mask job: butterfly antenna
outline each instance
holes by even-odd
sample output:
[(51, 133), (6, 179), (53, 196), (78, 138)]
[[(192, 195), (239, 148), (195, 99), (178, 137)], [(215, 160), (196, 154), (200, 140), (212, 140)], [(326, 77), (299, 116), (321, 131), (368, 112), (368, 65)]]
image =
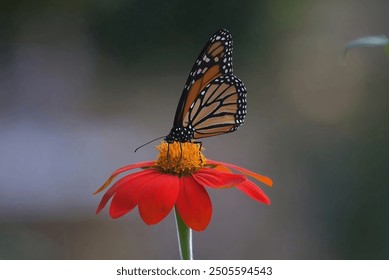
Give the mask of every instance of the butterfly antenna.
[(164, 138), (166, 136), (162, 136), (160, 137), (159, 137), (148, 142), (138, 147), (133, 151), (136, 152), (141, 148), (157, 140)]

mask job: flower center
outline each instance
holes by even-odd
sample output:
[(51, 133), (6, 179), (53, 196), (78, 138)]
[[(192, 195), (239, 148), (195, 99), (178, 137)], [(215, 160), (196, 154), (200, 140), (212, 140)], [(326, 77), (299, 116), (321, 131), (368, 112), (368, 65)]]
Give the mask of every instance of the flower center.
[(176, 141), (172, 143), (163, 142), (157, 146), (159, 153), (156, 164), (157, 168), (162, 172), (180, 176), (190, 175), (198, 170), (204, 166), (206, 160), (200, 149), (200, 144), (188, 142), (182, 143)]

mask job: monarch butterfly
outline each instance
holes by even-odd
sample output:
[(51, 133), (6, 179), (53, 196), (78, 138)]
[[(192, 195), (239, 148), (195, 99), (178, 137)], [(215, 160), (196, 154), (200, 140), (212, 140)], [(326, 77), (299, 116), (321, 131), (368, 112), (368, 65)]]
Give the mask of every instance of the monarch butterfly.
[(197, 139), (219, 135), (235, 131), (244, 121), (247, 106), (246, 95), (247, 91), (242, 81), (233, 75), (232, 62), (232, 45), (233, 43), (231, 33), (225, 29), (221, 29), (211, 36), (196, 60), (187, 80), (178, 104), (174, 120), (173, 127), (168, 135), (163, 139), (170, 144), (175, 141), (182, 142), (188, 142)]

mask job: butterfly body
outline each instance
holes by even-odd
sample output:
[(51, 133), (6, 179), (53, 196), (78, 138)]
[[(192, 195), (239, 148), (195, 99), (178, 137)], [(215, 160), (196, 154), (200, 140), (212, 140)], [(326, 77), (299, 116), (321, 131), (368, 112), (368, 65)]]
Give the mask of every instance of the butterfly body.
[(165, 138), (165, 141), (169, 143), (171, 143), (175, 141), (182, 142), (190, 142), (193, 138), (194, 140), (194, 134), (195, 130), (190, 126), (186, 127), (182, 126), (177, 126), (179, 127), (173, 127), (170, 132)]
[(189, 142), (197, 139), (219, 135), (235, 131), (244, 121), (247, 106), (246, 95), (247, 91), (243, 83), (233, 74), (232, 63), (232, 36), (227, 30), (221, 29), (212, 36), (207, 43), (198, 57), (190, 73), (186, 83), (177, 108), (172, 129), (165, 139), (169, 144), (175, 141), (182, 142)]

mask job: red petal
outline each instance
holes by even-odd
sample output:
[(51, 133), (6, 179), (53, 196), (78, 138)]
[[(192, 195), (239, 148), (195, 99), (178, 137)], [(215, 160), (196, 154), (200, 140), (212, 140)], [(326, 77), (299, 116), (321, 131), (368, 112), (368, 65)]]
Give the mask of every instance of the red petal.
[(252, 182), (248, 180), (238, 185), (237, 188), (253, 199), (257, 201), (261, 202), (265, 204), (270, 204), (270, 200), (262, 190), (256, 185)]
[(212, 212), (212, 206), (211, 201), (207, 192), (204, 187), (191, 177), (180, 177), (180, 187), (179, 194), (177, 199), (176, 206), (177, 210), (185, 224), (194, 230), (199, 231), (205, 230), (211, 220)]
[(232, 164), (221, 162), (211, 160), (207, 159), (207, 163), (211, 164), (222, 165), (235, 169), (245, 174), (250, 176), (263, 183), (271, 187), (273, 184), (272, 180), (268, 177), (258, 174), (246, 169)]
[(96, 211), (96, 215), (97, 214), (105, 207), (107, 203), (110, 199), (117, 191), (118, 189), (122, 187), (126, 187), (130, 184), (140, 176), (148, 174), (152, 172), (155, 172), (155, 170), (144, 170), (146, 171), (142, 171), (128, 175), (124, 177), (119, 180), (114, 184), (111, 187), (104, 195), (101, 200), (99, 205)]
[(201, 185), (206, 186), (213, 188), (218, 188), (231, 187), (241, 183), (245, 181), (246, 179), (245, 175), (220, 172), (216, 170), (208, 168), (203, 168), (196, 172), (197, 173), (192, 174), (193, 178)]
[(146, 224), (150, 225), (155, 224), (159, 222), (168, 215), (171, 210), (176, 202), (179, 191), (179, 180), (177, 176), (166, 174), (161, 174), (161, 175), (147, 182), (145, 186), (139, 201), (138, 209), (141, 217)]
[(151, 161), (147, 162), (143, 162), (126, 166), (120, 168), (113, 172), (112, 174), (106, 182), (97, 190), (92, 194), (96, 194), (100, 192), (106, 188), (113, 180), (117, 175), (123, 172), (131, 170), (137, 168), (144, 167), (148, 167), (153, 166), (155, 162), (154, 161)]
[(154, 170), (143, 171), (140, 175), (130, 181), (123, 184), (118, 189), (112, 200), (109, 211), (111, 218), (118, 218), (126, 214), (130, 211), (137, 205), (139, 201), (139, 197), (140, 197), (145, 185), (151, 180), (160, 174), (160, 173)]

